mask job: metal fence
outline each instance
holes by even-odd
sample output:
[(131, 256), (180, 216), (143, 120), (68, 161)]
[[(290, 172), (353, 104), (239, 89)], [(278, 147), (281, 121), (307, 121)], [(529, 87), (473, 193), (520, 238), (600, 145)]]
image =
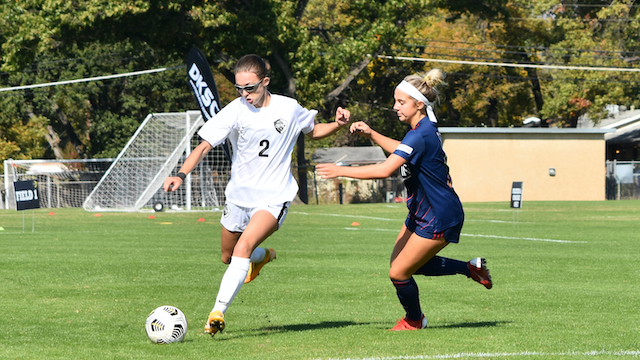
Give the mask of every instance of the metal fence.
[(406, 192), (403, 181), (401, 177), (391, 177), (386, 179), (364, 180), (360, 180), (347, 178), (333, 179), (322, 179), (313, 172), (309, 172), (307, 177), (308, 199), (308, 203), (312, 205), (323, 204), (366, 203), (380, 203), (384, 202), (389, 203), (402, 202), (406, 201)]
[[(309, 205), (324, 204), (400, 202), (406, 201), (406, 192), (401, 178), (397, 177), (377, 180), (365, 180), (343, 179), (322, 180), (315, 176), (314, 172), (309, 172), (307, 177), (308, 201)], [(74, 171), (74, 176), (50, 176), (38, 178), (41, 194), (41, 207), (51, 208), (60, 207), (81, 207), (84, 200), (98, 181), (110, 163), (113, 159), (99, 159), (103, 161), (100, 165), (94, 161), (80, 160), (85, 164)], [(606, 200), (640, 199), (640, 161), (606, 161)], [(11, 195), (9, 184), (17, 180), (36, 178), (26, 172), (18, 176), (10, 175), (7, 182), (4, 175), (0, 174), (0, 180), (5, 186), (0, 189), (0, 208), (15, 209), (15, 200)]]
[(640, 199), (640, 161), (615, 161), (606, 161), (606, 199), (611, 200)]
[(17, 181), (32, 180), (37, 182), (38, 197), (40, 201), (40, 207), (47, 208), (81, 207), (85, 199), (90, 193), (114, 159), (86, 159), (64, 160), (10, 160), (4, 160), (4, 174), (2, 178), (2, 208), (9, 209), (16, 209), (15, 194), (13, 190), (13, 183)]

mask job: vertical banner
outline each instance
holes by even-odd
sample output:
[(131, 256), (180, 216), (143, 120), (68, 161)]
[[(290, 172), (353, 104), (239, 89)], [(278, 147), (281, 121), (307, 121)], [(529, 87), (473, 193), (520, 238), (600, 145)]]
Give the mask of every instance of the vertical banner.
[[(214, 78), (213, 74), (204, 54), (196, 47), (192, 47), (187, 56), (187, 79), (193, 93), (199, 105), (200, 110), (204, 118), (205, 122), (211, 120), (221, 108), (220, 103), (220, 98)], [(231, 150), (226, 140), (222, 145), (228, 161), (231, 162)]]
[(522, 198), (523, 182), (519, 181), (521, 182), (513, 182), (512, 184), (511, 195), (511, 208), (521, 208), (522, 206)]
[(40, 207), (37, 189), (37, 181), (33, 180), (27, 181), (18, 181), (14, 182), (15, 197), (16, 201), (16, 206), (17, 210), (24, 210), (31, 209), (40, 208)]

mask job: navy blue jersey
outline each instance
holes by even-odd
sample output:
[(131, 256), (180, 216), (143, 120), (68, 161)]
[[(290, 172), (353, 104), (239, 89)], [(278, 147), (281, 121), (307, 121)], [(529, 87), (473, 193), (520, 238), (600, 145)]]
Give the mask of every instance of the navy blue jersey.
[(414, 128), (408, 132), (394, 153), (408, 161), (401, 168), (403, 178), (408, 194), (407, 205), (410, 216), (424, 224), (428, 224), (429, 229), (434, 233), (443, 231), (462, 222), (464, 215), (461, 202), (451, 185), (451, 180), (441, 139), (437, 126), (425, 116)]

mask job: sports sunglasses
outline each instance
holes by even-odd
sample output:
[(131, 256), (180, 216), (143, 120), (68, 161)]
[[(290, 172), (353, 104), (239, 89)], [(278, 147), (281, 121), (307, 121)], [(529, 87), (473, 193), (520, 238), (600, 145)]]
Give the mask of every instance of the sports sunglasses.
[(238, 92), (238, 93), (242, 94), (243, 91), (247, 91), (248, 93), (252, 93), (256, 91), (258, 87), (262, 82), (262, 81), (264, 78), (257, 83), (244, 86), (241, 86), (237, 84), (235, 84), (235, 87)]

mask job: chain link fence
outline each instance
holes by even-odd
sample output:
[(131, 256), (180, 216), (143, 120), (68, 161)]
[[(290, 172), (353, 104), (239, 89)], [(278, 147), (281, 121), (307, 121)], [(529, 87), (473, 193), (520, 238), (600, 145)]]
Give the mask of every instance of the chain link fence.
[(640, 199), (640, 161), (617, 161), (606, 161), (606, 199), (611, 200)]

